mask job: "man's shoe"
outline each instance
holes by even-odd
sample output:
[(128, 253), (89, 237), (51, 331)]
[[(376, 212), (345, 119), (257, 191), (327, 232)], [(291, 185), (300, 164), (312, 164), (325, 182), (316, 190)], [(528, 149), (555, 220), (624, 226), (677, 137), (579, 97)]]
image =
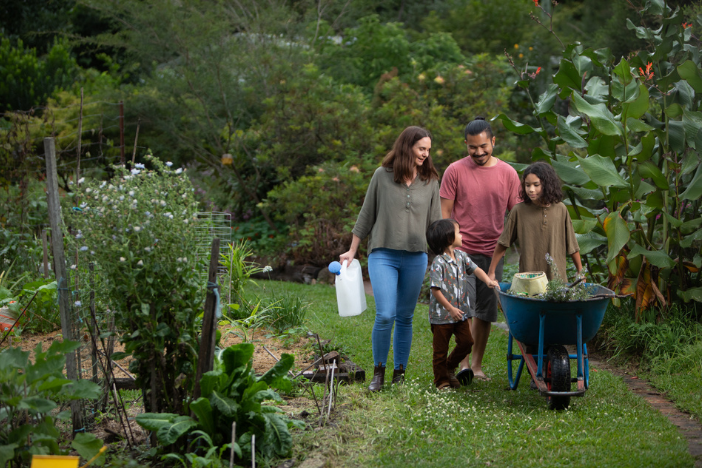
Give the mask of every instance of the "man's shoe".
[(377, 392), (381, 390), (384, 384), (385, 372), (385, 367), (381, 363), (374, 367), (374, 374), (370, 384), (368, 388), (370, 392)]
[(393, 373), (392, 384), (399, 384), (404, 383), (405, 371), (404, 366), (401, 364), (399, 369), (394, 369)]

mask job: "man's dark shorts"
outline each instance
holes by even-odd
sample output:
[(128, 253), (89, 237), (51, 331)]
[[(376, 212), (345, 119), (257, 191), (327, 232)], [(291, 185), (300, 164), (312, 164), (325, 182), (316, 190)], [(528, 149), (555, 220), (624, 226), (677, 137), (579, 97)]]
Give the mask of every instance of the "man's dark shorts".
[[(477, 279), (475, 275), (470, 275), (468, 279), (469, 297), (471, 308), (470, 317), (476, 317), (487, 322), (497, 322), (497, 298), (494, 290), (481, 281)], [(469, 254), (469, 256), (487, 275), (492, 258), (488, 256), (479, 254)], [(495, 273), (497, 282), (502, 281), (504, 256), (498, 264)]]

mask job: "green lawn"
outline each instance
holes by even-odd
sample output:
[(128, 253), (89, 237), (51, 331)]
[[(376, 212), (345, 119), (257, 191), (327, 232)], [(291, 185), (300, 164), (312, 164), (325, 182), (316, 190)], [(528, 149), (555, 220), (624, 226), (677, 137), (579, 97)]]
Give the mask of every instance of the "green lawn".
[[(427, 306), (419, 304), (415, 316), (414, 341), (407, 371), (408, 383), (398, 388), (388, 388), (378, 394), (369, 394), (361, 384), (343, 387), (340, 403), (346, 409), (333, 425), (323, 431), (297, 434), (297, 457), (303, 458), (312, 452), (321, 452), (331, 466), (361, 466), (438, 467), (461, 466), (540, 467), (573, 466), (692, 467), (694, 462), (687, 450), (687, 443), (665, 417), (650, 408), (644, 400), (630, 393), (620, 379), (605, 371), (591, 370), (591, 386), (584, 398), (573, 398), (569, 409), (562, 412), (549, 411), (546, 399), (528, 388), (528, 382), (523, 379), (517, 391), (509, 391), (506, 374), (506, 333), (493, 327), (484, 364), (484, 371), (493, 378), (491, 382), (476, 382), (461, 391), (437, 392), (432, 385), (431, 354), (431, 335), (427, 318)], [(260, 282), (258, 294), (285, 290), (299, 295), (312, 304), (307, 317), (307, 327), (344, 349), (370, 376), (373, 367), (370, 336), (374, 317), (373, 297), (368, 297), (369, 309), (359, 317), (341, 318), (337, 312), (334, 288), (324, 285), (308, 286), (288, 283)]]

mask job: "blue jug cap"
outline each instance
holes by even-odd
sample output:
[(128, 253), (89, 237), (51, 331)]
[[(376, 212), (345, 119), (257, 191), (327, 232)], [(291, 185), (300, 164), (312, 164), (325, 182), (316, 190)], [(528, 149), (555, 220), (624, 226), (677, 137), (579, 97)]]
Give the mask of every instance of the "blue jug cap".
[(339, 275), (341, 270), (341, 265), (338, 261), (334, 261), (329, 264), (328, 268), (330, 272), (334, 274)]

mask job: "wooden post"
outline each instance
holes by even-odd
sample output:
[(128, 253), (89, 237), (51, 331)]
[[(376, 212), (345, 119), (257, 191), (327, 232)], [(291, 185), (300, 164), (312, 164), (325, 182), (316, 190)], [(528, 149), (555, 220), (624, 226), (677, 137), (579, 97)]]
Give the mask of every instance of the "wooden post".
[(44, 278), (49, 278), (48, 256), (47, 241), (47, 234), (46, 229), (42, 229), (42, 235), (43, 257), (43, 274)]
[[(89, 280), (90, 284), (90, 305), (89, 305), (91, 313), (91, 329), (90, 331), (93, 337), (99, 338), (97, 331), (98, 329), (97, 323), (95, 319), (96, 315), (95, 309), (94, 272), (94, 263), (90, 262), (88, 266), (90, 276)], [(92, 380), (94, 383), (98, 383), (98, 357), (97, 340), (94, 338), (91, 341), (91, 353), (92, 375)]]
[(120, 140), (120, 163), (123, 167), (125, 164), (125, 151), (124, 128), (124, 108), (123, 101), (119, 101), (119, 118)]
[(137, 123), (136, 134), (134, 143), (133, 152), (131, 163), (133, 169), (135, 163), (135, 159), (137, 148), (138, 137), (140, 125), (140, 118)]
[(216, 339), (217, 319), (215, 316), (217, 299), (214, 293), (214, 288), (209, 286), (217, 284), (217, 273), (219, 261), (220, 239), (214, 238), (212, 242), (211, 253), (211, 257), (208, 275), (208, 284), (200, 343), (199, 354), (195, 383), (194, 400), (200, 396), (200, 380), (205, 373), (213, 369), (214, 355), (214, 350)]
[[(63, 340), (73, 340), (70, 315), (70, 300), (69, 279), (66, 267), (63, 242), (61, 208), (59, 194), (55, 147), (54, 138), (44, 138), (47, 180), (47, 200), (50, 225), (52, 234), (51, 236), (54, 265), (53, 266), (58, 288), (58, 300)], [(72, 400), (71, 404), (73, 428), (73, 436), (84, 427), (80, 400)], [(66, 355), (66, 373), (68, 379), (77, 380), (77, 372), (75, 351)]]
[(80, 178), (80, 161), (81, 157), (82, 129), (83, 107), (83, 97), (84, 99), (83, 91), (83, 87), (81, 87), (80, 104), (78, 126), (77, 156), (76, 179), (76, 184)]

